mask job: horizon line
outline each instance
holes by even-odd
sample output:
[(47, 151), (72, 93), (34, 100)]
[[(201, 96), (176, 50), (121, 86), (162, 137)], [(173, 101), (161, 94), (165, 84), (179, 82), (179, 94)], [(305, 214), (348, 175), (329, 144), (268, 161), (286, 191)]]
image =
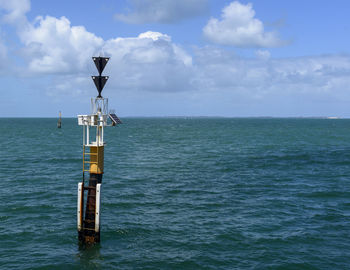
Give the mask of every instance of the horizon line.
[[(132, 116), (128, 115), (130, 116), (120, 116), (118, 117), (129, 118), (285, 118), (316, 119), (350, 119), (350, 117), (330, 116), (222, 116), (218, 115), (208, 116), (204, 115), (196, 116), (186, 115), (180, 116), (182, 115), (164, 116)], [(46, 117), (42, 116), (0, 116), (0, 119), (9, 118), (26, 118), (26, 119), (30, 118), (51, 119), (56, 119), (60, 117), (57, 116), (50, 116)], [(64, 117), (61, 117), (63, 119), (69, 119), (78, 118), (75, 116), (68, 116)]]

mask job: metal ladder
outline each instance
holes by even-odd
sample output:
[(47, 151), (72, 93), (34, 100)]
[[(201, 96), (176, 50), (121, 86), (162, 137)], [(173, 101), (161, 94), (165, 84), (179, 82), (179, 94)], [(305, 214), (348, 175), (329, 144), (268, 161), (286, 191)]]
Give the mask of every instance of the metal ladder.
[[(90, 168), (91, 164), (95, 164), (98, 165), (98, 153), (93, 153), (87, 152), (85, 148), (87, 146), (83, 145), (83, 192), (88, 191), (87, 194), (86, 201), (83, 206), (84, 212), (83, 211), (82, 229), (85, 235), (88, 236), (90, 231), (93, 234), (95, 231), (95, 218), (91, 218), (95, 216), (95, 209), (91, 209), (89, 210), (88, 211), (87, 206), (92, 199), (92, 205), (95, 205), (96, 201), (96, 186), (85, 186), (85, 172), (90, 172)], [(89, 157), (93, 156), (97, 156), (97, 160), (95, 161), (91, 161), (91, 159), (87, 160), (86, 159), (87, 155)]]
[[(98, 153), (94, 153), (86, 152), (85, 147), (85, 145), (83, 145), (83, 181), (84, 179), (84, 173), (86, 172), (90, 172), (90, 164), (94, 164), (98, 165)], [(96, 162), (91, 162), (91, 159), (87, 160), (86, 161), (86, 156), (91, 156), (93, 155), (97, 156), (97, 158)], [(89, 164), (89, 168), (87, 169), (85, 168), (85, 164)]]

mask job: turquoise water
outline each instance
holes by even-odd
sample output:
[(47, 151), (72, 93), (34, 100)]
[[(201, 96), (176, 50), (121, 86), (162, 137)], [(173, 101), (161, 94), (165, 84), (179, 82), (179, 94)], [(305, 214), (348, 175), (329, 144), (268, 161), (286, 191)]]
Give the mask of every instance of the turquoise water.
[(75, 119), (63, 119), (62, 129), (56, 129), (57, 119), (0, 119), (0, 202), (0, 269), (230, 269), (350, 269), (350, 120), (304, 119), (140, 118), (122, 118), (124, 124), (116, 128), (108, 128), (106, 133), (105, 170), (102, 187), (101, 244), (87, 249), (79, 248), (76, 227), (76, 205), (77, 183), (82, 179), (82, 131)]

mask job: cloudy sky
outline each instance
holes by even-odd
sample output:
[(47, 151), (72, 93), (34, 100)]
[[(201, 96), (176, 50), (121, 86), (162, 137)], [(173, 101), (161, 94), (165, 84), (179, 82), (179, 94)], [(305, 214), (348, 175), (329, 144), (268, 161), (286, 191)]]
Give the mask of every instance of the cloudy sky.
[(0, 0), (0, 117), (55, 117), (60, 109), (66, 118), (89, 112), (90, 98), (98, 95), (90, 76), (98, 74), (90, 57), (99, 55), (112, 57), (103, 74), (111, 76), (101, 95), (109, 98), (110, 108), (114, 108), (119, 116), (331, 116), (350, 117), (350, 1), (253, 0), (249, 1), (205, 0), (64, 0), (58, 1), (36, 0)]

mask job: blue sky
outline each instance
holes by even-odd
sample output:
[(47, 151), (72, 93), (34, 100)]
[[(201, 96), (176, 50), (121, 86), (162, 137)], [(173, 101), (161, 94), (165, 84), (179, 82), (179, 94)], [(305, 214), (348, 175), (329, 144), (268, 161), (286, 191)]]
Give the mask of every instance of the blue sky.
[(110, 0), (92, 1), (0, 0), (0, 80), (1, 84), (0, 117), (40, 116), (55, 117), (60, 109), (66, 118), (89, 112), (90, 98), (96, 96), (97, 92), (90, 76), (98, 74), (90, 57), (98, 55), (110, 56), (111, 60), (103, 73), (111, 76), (102, 93), (120, 116), (329, 116), (350, 117), (350, 21), (348, 17), (350, 1), (282, 1), (170, 0)]

